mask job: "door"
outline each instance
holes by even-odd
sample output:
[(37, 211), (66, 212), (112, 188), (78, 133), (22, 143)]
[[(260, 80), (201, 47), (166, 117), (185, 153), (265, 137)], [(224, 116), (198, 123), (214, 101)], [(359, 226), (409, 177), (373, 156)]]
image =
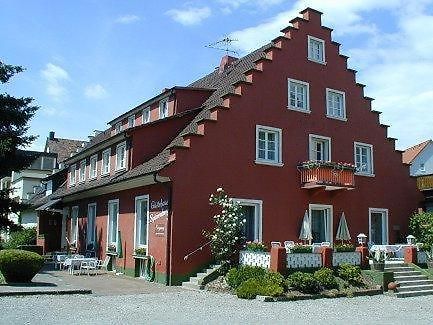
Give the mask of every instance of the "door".
[(315, 204), (310, 206), (311, 226), (311, 230), (313, 239), (313, 243), (332, 242), (332, 233), (331, 229), (332, 219), (332, 206), (324, 205), (319, 205)]
[(255, 235), (256, 233), (255, 211), (255, 207), (253, 206), (243, 206), (242, 208), (243, 214), (242, 216), (246, 221), (243, 228), (243, 235), (244, 235), (246, 239), (244, 240), (249, 241), (253, 241), (257, 239)]
[(388, 228), (387, 225), (388, 214), (387, 210), (383, 209), (370, 209), (369, 217), (370, 225), (370, 243), (378, 245), (387, 244), (388, 240), (387, 239)]

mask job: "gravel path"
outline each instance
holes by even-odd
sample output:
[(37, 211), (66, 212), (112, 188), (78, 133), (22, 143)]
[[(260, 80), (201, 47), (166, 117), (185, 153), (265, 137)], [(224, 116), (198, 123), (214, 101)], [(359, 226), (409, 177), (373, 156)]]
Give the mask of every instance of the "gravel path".
[(86, 295), (54, 296), (0, 297), (0, 324), (208, 324), (302, 324), (385, 324), (433, 324), (433, 296), (399, 299), (393, 297), (383, 296), (312, 300), (308, 301), (264, 303), (256, 300), (252, 301), (240, 300), (232, 295), (190, 291), (133, 295), (109, 296)]

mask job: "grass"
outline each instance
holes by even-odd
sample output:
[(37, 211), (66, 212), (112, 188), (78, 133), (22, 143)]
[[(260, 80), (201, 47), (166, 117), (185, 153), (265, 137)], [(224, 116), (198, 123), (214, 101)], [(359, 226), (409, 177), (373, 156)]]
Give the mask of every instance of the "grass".
[(410, 265), (414, 267), (414, 268), (418, 270), (425, 275), (430, 279), (433, 279), (433, 269), (426, 268), (422, 268), (417, 265), (413, 264)]

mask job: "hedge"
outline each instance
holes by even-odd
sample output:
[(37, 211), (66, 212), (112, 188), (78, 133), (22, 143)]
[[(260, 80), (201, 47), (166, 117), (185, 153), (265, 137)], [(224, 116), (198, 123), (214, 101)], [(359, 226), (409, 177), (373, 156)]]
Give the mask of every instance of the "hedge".
[(42, 267), (44, 263), (44, 258), (40, 255), (36, 253), (22, 250), (10, 249), (12, 250), (4, 250), (0, 251), (0, 271), (3, 275), (6, 282), (11, 283), (23, 283), (30, 282), (35, 275), (39, 272)]

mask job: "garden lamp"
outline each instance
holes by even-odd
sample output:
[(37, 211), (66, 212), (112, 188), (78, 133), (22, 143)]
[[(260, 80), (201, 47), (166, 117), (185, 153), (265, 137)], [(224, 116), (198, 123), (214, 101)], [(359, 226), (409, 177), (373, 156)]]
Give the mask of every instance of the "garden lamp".
[(415, 243), (415, 239), (416, 239), (413, 235), (409, 235), (405, 238), (407, 239), (407, 244), (412, 245), (416, 244)]
[(358, 242), (361, 246), (365, 246), (365, 245), (367, 241), (367, 237), (364, 233), (360, 233), (359, 235), (358, 233), (357, 240), (358, 238)]

